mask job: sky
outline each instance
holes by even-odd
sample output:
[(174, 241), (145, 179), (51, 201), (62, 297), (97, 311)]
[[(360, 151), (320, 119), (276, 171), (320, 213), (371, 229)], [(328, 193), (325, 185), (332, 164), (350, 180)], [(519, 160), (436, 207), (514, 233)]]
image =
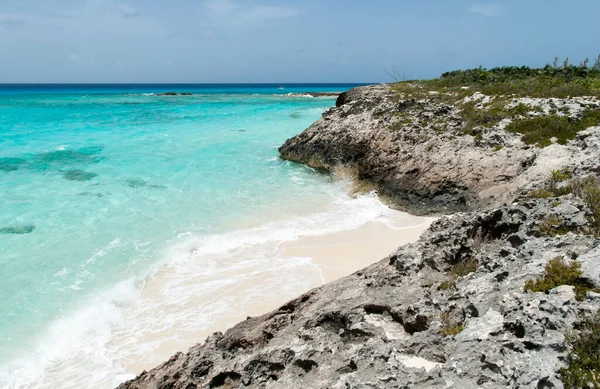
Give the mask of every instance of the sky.
[(388, 72), (414, 79), (435, 77), (448, 70), (481, 66), (488, 67), (507, 65), (543, 66), (557, 56), (579, 62), (588, 57), (595, 59), (600, 52), (600, 31), (597, 20), (600, 10), (600, 1), (592, 0), (318, 0), (0, 0), (0, 83), (159, 83), (192, 82), (204, 83), (381, 82), (393, 81)]

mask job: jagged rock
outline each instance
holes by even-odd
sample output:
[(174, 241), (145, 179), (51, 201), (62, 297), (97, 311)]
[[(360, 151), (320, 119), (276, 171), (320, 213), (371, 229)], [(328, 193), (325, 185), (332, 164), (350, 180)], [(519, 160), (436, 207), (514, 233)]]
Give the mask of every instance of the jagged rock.
[[(304, 133), (287, 141), (280, 150), (284, 158), (331, 171), (341, 166), (355, 173), (357, 179), (370, 183), (399, 206), (414, 213), (470, 211), (439, 219), (414, 243), (401, 247), (385, 259), (347, 277), (315, 289), (261, 317), (249, 318), (224, 333), (216, 333), (184, 354), (180, 352), (160, 366), (121, 385), (119, 389), (260, 388), (473, 388), (563, 388), (559, 373), (567, 358), (565, 334), (581, 321), (581, 315), (600, 309), (600, 293), (588, 292), (584, 301), (577, 301), (572, 286), (558, 286), (547, 293), (524, 291), (525, 282), (541, 275), (548, 260), (560, 256), (581, 261), (584, 279), (600, 285), (600, 239), (584, 233), (590, 222), (590, 210), (582, 200), (570, 194), (557, 199), (531, 199), (522, 195), (548, 178), (550, 170), (569, 166), (577, 177), (600, 171), (600, 126), (583, 131), (569, 145), (553, 145), (540, 149), (524, 145), (519, 136), (505, 132), (501, 125), (487, 130), (480, 141), (469, 135), (458, 136), (452, 131), (463, 124), (454, 107), (426, 100), (411, 99), (395, 100), (393, 92), (383, 85), (353, 89), (339, 96), (335, 106)], [(430, 126), (417, 133), (411, 124), (393, 127), (400, 112), (411, 122), (422, 120), (443, 120), (451, 131), (438, 132)], [(542, 234), (539, 226), (552, 214), (561, 234)], [(579, 106), (563, 100), (552, 104), (577, 111)], [(496, 142), (504, 146), (499, 152), (486, 147)], [(484, 102), (486, 95), (475, 95), (473, 102)], [(518, 103), (544, 104), (533, 100)]]
[[(456, 108), (429, 99), (417, 100), (413, 98), (398, 101), (395, 93), (386, 86), (378, 85), (352, 89), (338, 97), (335, 107), (326, 112), (323, 117), (302, 133), (290, 139), (279, 148), (282, 158), (307, 164), (315, 168), (333, 171), (340, 166), (355, 174), (355, 178), (373, 185), (384, 196), (399, 208), (414, 214), (449, 213), (478, 209), (482, 207), (496, 206), (514, 197), (517, 192), (545, 179), (551, 169), (597, 165), (598, 146), (600, 148), (600, 127), (581, 133), (573, 145), (554, 145), (541, 149), (524, 144), (517, 135), (503, 131), (502, 125), (486, 130), (481, 140), (461, 133), (462, 120)], [(583, 98), (569, 99), (515, 99), (514, 104), (542, 105), (549, 100), (556, 100), (560, 107), (570, 107), (576, 116), (590, 102)], [(415, 124), (429, 121), (434, 118), (443, 128)], [(476, 93), (470, 99), (482, 102), (490, 97)], [(398, 126), (399, 114), (407, 123)], [(498, 145), (504, 146), (498, 151), (492, 148)], [(581, 150), (593, 149), (586, 153)]]
[[(600, 301), (593, 297), (581, 302), (575, 300), (572, 287), (558, 287), (546, 294), (522, 291), (525, 281), (540, 274), (547, 260), (558, 255), (577, 255), (582, 262), (586, 277), (600, 283), (600, 241), (589, 236), (570, 233), (550, 238), (537, 236), (535, 218), (549, 209), (548, 200), (532, 200), (525, 204), (508, 205), (489, 211), (456, 215), (436, 221), (418, 242), (404, 246), (387, 258), (350, 276), (314, 290), (261, 317), (248, 319), (223, 334), (217, 333), (185, 354), (179, 353), (163, 365), (123, 385), (119, 389), (164, 388), (358, 388), (400, 387), (405, 388), (562, 388), (558, 370), (563, 367), (567, 351), (564, 345), (564, 332), (572, 328), (582, 312), (592, 312), (600, 308)], [(453, 265), (468, 258), (476, 259), (478, 266), (474, 272), (458, 278), (450, 289), (440, 287)], [(565, 206), (554, 210), (559, 216), (582, 222), (586, 212), (577, 198), (564, 198)], [(464, 328), (454, 336), (441, 332), (450, 320)], [(521, 237), (517, 245), (514, 236)]]

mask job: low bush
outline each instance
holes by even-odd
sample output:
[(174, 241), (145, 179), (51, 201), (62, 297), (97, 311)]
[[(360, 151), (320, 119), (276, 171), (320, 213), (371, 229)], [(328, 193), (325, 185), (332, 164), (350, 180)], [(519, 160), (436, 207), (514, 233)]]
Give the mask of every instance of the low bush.
[(574, 286), (577, 300), (581, 301), (585, 298), (588, 291), (596, 291), (597, 289), (586, 280), (580, 277), (584, 273), (581, 269), (581, 263), (577, 261), (565, 262), (562, 257), (556, 257), (547, 262), (544, 268), (544, 273), (534, 280), (527, 280), (524, 286), (524, 291), (541, 292), (545, 293), (559, 286), (566, 285)]
[(579, 329), (577, 333), (571, 333), (566, 335), (566, 342), (570, 350), (567, 359), (568, 366), (560, 371), (562, 381), (566, 389), (585, 388), (600, 389), (600, 311), (592, 315), (584, 318), (583, 324)]
[(454, 318), (448, 313), (441, 313), (440, 320), (442, 324), (440, 331), (444, 336), (454, 336), (458, 334), (463, 331), (464, 327), (463, 323), (458, 321)]
[(574, 139), (577, 133), (590, 127), (600, 124), (600, 110), (595, 109), (585, 111), (582, 117), (578, 119), (572, 119), (565, 116), (554, 115), (540, 116), (511, 122), (506, 128), (507, 131), (521, 134), (523, 142), (527, 144), (534, 144), (540, 147), (544, 147), (548, 146), (552, 143), (551, 139), (556, 137), (556, 142), (560, 144), (565, 144), (570, 140)]

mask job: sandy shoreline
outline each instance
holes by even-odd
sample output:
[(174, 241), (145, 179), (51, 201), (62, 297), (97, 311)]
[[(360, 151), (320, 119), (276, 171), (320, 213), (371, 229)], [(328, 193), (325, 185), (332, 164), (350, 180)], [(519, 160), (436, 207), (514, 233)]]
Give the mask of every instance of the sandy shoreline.
[(407, 243), (415, 242), (434, 219), (409, 216), (398, 213), (403, 216), (390, 220), (369, 222), (356, 229), (318, 236), (307, 236), (280, 246), (283, 251), (283, 257), (304, 257), (311, 258), (312, 262), (321, 268), (324, 280), (327, 283), (349, 275), (384, 258), (400, 246)]
[[(290, 299), (313, 288), (346, 276), (379, 261), (404, 244), (416, 241), (425, 229), (430, 225), (434, 218), (417, 217), (401, 212), (392, 211), (384, 216), (364, 224), (357, 228), (323, 235), (305, 236), (272, 247), (264, 260), (272, 261), (274, 269), (266, 271), (256, 271), (251, 267), (242, 267), (231, 270), (232, 265), (241, 260), (251, 262), (254, 249), (249, 248), (213, 262), (210, 270), (199, 275), (197, 270), (190, 270), (190, 276), (186, 278), (167, 269), (156, 274), (145, 286), (142, 292), (143, 298), (160, 301), (175, 283), (178, 289), (186, 290), (190, 295), (179, 302), (162, 308), (160, 318), (177, 317), (186, 311), (195, 310), (207, 324), (191, 327), (176, 321), (161, 331), (145, 332), (142, 338), (144, 343), (154, 344), (150, 353), (141, 353), (135, 347), (120, 360), (129, 374), (136, 374), (154, 367), (177, 351), (184, 351), (216, 331), (223, 332), (249, 316), (260, 316), (278, 307)], [(296, 288), (292, 291), (286, 290), (286, 276), (304, 280), (304, 286)], [(225, 276), (234, 281), (227, 285), (219, 284)], [(293, 272), (282, 277), (282, 272)], [(115, 339), (117, 345), (124, 339)], [(280, 267), (288, 264), (293, 267)], [(198, 305), (206, 306), (199, 310)]]

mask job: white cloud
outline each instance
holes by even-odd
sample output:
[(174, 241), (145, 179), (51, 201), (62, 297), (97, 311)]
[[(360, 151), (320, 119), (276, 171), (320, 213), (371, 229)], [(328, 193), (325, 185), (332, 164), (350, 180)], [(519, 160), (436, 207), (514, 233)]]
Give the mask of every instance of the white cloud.
[(501, 16), (502, 12), (502, 4), (475, 4), (467, 8), (467, 11), (473, 13), (490, 17), (497, 17)]
[(79, 61), (81, 57), (77, 54), (73, 53), (71, 55), (70, 53), (68, 57), (69, 59), (69, 60), (73, 62), (77, 62)]

